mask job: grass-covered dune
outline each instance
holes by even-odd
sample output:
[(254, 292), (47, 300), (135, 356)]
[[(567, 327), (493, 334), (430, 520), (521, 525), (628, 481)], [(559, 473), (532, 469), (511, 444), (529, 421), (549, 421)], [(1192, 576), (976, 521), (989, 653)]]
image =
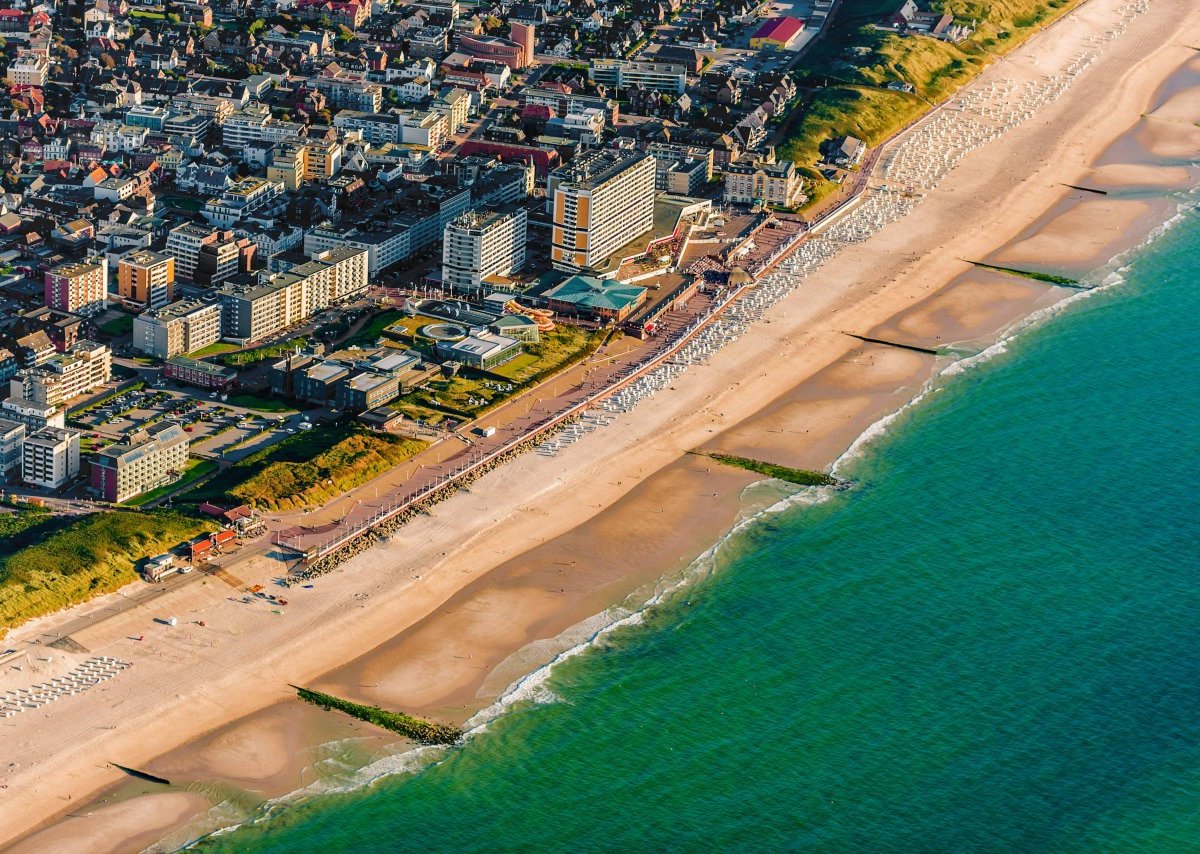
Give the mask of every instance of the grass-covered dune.
[(357, 427), (334, 427), (298, 433), (239, 461), (180, 499), (188, 501), (221, 500), (252, 504), (259, 509), (289, 510), (322, 505), (411, 458), (428, 446), (425, 441), (375, 433)]
[(136, 564), (143, 559), (163, 552), (216, 526), (211, 523), (164, 511), (123, 511), (99, 513), (68, 521), (40, 509), (27, 509), (6, 516), (0, 524), (0, 533), (8, 547), (0, 557), (0, 631), (117, 589), (137, 579)]

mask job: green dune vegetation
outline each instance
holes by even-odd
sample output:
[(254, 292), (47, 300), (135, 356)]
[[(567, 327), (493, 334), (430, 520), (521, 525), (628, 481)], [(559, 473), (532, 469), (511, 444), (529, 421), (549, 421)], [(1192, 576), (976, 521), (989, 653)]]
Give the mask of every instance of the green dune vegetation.
[(334, 434), (336, 441), (327, 445), (325, 436), (310, 438), (310, 434), (300, 434), (264, 451), (241, 460), (224, 474), (234, 473), (236, 484), (226, 487), (227, 495), (234, 500), (268, 510), (293, 510), (322, 505), (413, 457), (429, 445), (422, 440), (373, 433), (357, 428), (345, 428), (319, 432)]
[[(795, 161), (811, 182), (809, 207), (837, 188), (815, 169), (824, 142), (848, 134), (856, 137), (875, 147), (977, 76), (984, 68), (1078, 4), (1083, 0), (932, 0), (927, 7), (953, 16), (956, 24), (974, 28), (972, 36), (957, 44), (925, 36), (903, 36), (872, 26), (899, 5), (895, 0), (844, 0), (830, 31), (796, 67), (800, 87), (809, 87), (807, 101), (791, 121), (777, 154)], [(908, 83), (912, 93), (888, 89), (888, 83)]]
[(0, 627), (12, 628), (26, 621), (118, 589), (137, 579), (135, 565), (140, 561), (216, 527), (212, 524), (170, 512), (154, 511), (98, 513), (74, 519), (57, 516), (39, 508), (27, 508), (8, 513), (0, 522), (0, 533), (6, 544), (5, 554), (0, 555)]
[(325, 709), (339, 711), (358, 719), (397, 733), (422, 744), (435, 745), (451, 745), (461, 740), (463, 733), (459, 728), (395, 712), (390, 712), (375, 706), (367, 706), (315, 691), (291, 686), (296, 689), (300, 699)]

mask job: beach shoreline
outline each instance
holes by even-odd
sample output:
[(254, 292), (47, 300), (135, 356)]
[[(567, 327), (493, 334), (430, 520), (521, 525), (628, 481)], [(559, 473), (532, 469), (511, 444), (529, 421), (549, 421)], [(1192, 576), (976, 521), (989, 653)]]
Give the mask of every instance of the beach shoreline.
[[(934, 358), (846, 339), (844, 330), (926, 342), (991, 339), (1050, 300), (1048, 286), (965, 268), (963, 257), (1041, 259), (1049, 265), (1081, 269), (1101, 256), (1125, 252), (1154, 226), (1149, 209), (1122, 220), (1121, 233), (1086, 256), (1070, 238), (1104, 213), (1064, 224), (1053, 240), (1020, 247), (1031, 227), (1072, 197), (1062, 183), (1084, 184), (1111, 147), (1131, 134), (1152, 153), (1168, 159), (1180, 144), (1165, 130), (1147, 142), (1138, 117), (1171, 74), (1196, 60), (1175, 38), (1181, 20), (1195, 28), (1197, 11), (1169, 0), (1155, 4), (1077, 83), (1088, 90), (1048, 106), (1046, 113), (971, 156), (907, 218), (841, 255), (767, 313), (768, 325), (734, 343), (685, 379), (553, 461), (522, 457), (400, 531), (386, 548), (371, 550), (319, 582), (310, 602), (299, 596), (290, 641), (282, 630), (266, 639), (281, 644), (268, 655), (246, 656), (231, 631), (214, 647), (235, 658), (234, 668), (197, 693), (199, 675), (153, 686), (154, 669), (187, 660), (174, 649), (113, 684), (116, 720), (134, 714), (138, 732), (119, 733), (78, 726), (62, 735), (95, 741), (53, 749), (57, 780), (37, 781), (44, 768), (26, 763), (5, 777), (10, 808), (0, 820), (0, 840), (10, 840), (63, 810), (62, 790), (78, 802), (112, 783), (111, 771), (95, 766), (116, 757), (137, 767), (170, 767), (176, 779), (232, 778), (255, 789), (254, 775), (232, 774), (218, 761), (200, 770), (179, 744), (198, 741), (231, 726), (247, 727), (246, 713), (278, 714), (288, 680), (361, 700), (438, 716), (475, 712), (494, 698), (480, 695), (486, 676), (529, 645), (558, 635), (664, 575), (681, 571), (729, 527), (743, 509), (739, 497), (759, 477), (680, 455), (697, 446), (809, 468), (826, 468), (880, 418), (906, 404), (929, 380)], [(1086, 39), (1120, 4), (1097, 0), (1062, 22)], [(109, 838), (144, 832), (145, 812), (130, 809), (112, 820)], [(547, 584), (548, 568), (586, 555), (590, 566), (567, 581)], [(294, 786), (294, 775), (273, 758), (266, 792)], [(1022, 148), (1040, 140), (1043, 165), (1019, 176)], [(220, 608), (224, 590), (193, 592), (196, 612)], [(16, 744), (21, 756), (35, 756), (55, 743), (30, 737)], [(653, 519), (654, 509), (670, 510), (675, 537), (660, 537), (664, 519)], [(80, 717), (87, 701), (54, 709), (54, 719)], [(1053, 141), (1052, 120), (1081, 138)], [(761, 369), (788, 357), (788, 377)], [(155, 700), (168, 705), (156, 721), (146, 706)], [(399, 550), (408, 582), (395, 583)], [(123, 625), (106, 628), (119, 645)], [(1004, 211), (980, 211), (982, 199)], [(1019, 65), (1024, 47), (1005, 62)], [(323, 590), (337, 604), (316, 602)]]

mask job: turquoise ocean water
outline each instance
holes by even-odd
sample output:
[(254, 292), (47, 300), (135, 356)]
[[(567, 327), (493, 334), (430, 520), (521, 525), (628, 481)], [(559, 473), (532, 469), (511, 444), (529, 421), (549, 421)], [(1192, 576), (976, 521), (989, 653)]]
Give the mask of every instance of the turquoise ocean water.
[(439, 764), (353, 793), (317, 798), (202, 844), (216, 851), (642, 850), (1013, 851), (1200, 851), (1200, 477), (1200, 343), (1200, 217), (1190, 214), (1134, 261), (1123, 284), (1082, 301), (1012, 342), (1007, 353), (956, 378), (908, 412), (848, 470), (859, 486), (819, 506), (771, 515), (732, 539), (719, 554), (717, 571), (593, 651), (556, 667), (550, 684), (560, 701), (513, 711)]

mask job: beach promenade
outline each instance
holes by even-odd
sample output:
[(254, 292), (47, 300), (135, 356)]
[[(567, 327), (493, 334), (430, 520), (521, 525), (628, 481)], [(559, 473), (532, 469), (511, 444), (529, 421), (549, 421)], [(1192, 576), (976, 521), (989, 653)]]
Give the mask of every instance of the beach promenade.
[[(492, 471), (307, 588), (295, 590), (285, 614), (232, 600), (230, 586), (215, 578), (174, 590), (171, 602), (129, 608), (78, 639), (90, 651), (132, 664), (101, 687), (22, 714), (5, 735), (0, 845), (51, 821), (14, 850), (62, 850), (84, 838), (94, 850), (125, 850), (175, 831), (212, 805), (185, 784), (223, 782), (265, 799), (313, 781), (309, 746), (342, 734), (319, 712), (290, 701), (289, 682), (412, 713), (463, 721), (492, 704), (510, 684), (596, 630), (595, 614), (617, 617), (663, 577), (680, 573), (749, 510), (741, 491), (757, 476), (685, 454), (700, 447), (807, 468), (826, 469), (880, 419), (912, 400), (946, 358), (853, 340), (845, 332), (971, 353), (987, 347), (1015, 321), (1077, 292), (974, 268), (967, 260), (1081, 276), (1137, 243), (1166, 218), (1195, 177), (1188, 164), (1200, 149), (1200, 60), (1188, 45), (1200, 43), (1200, 10), (1185, 0), (1154, 0), (1147, 4), (1092, 0), (1042, 38), (993, 67), (955, 104), (913, 131), (926, 156), (914, 159), (893, 148), (878, 161), (864, 201), (802, 245), (757, 289), (628, 388), (650, 391), (557, 454), (527, 453)], [(184, 783), (141, 798), (108, 763), (117, 762)], [(61, 615), (15, 631), (7, 645), (25, 646), (73, 615)], [(925, 129), (948, 116), (965, 124), (938, 126), (962, 139), (935, 155)], [(914, 191), (896, 191), (886, 169), (907, 170)], [(151, 620), (169, 607), (181, 625), (160, 627)], [(1110, 196), (1082, 193), (1063, 184), (1109, 189)]]

